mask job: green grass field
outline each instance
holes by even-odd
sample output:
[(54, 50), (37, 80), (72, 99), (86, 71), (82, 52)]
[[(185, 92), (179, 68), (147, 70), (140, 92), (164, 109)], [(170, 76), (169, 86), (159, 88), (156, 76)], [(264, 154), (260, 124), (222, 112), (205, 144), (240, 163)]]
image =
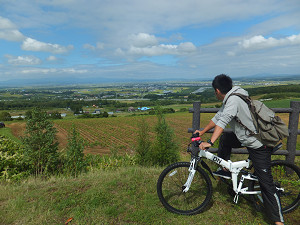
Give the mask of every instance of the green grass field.
[[(156, 183), (159, 175), (163, 168), (147, 168), (135, 166), (106, 171), (100, 170), (81, 175), (79, 178), (72, 178), (54, 177), (48, 180), (36, 179), (31, 179), (18, 184), (0, 184), (0, 224), (24, 224), (28, 225), (35, 224), (64, 224), (69, 218), (73, 218), (69, 224), (178, 224), (234, 224), (238, 225), (243, 224), (270, 224), (270, 222), (263, 213), (256, 212), (250, 203), (241, 197), (237, 205), (233, 204), (232, 197), (227, 193), (226, 185), (217, 181), (212, 181), (214, 190), (212, 201), (209, 206), (203, 213), (192, 216), (182, 216), (170, 213), (160, 203), (156, 193)], [(300, 209), (297, 210), (285, 216), (286, 224), (299, 224), (300, 220)]]
[[(156, 192), (156, 182), (163, 168), (159, 167), (145, 167), (133, 166), (110, 170), (94, 170), (86, 174), (83, 174), (76, 178), (60, 177), (51, 177), (50, 179), (30, 178), (19, 183), (0, 183), (0, 224), (64, 224), (69, 218), (73, 218), (69, 224), (173, 224), (237, 224), (253, 224), (262, 225), (271, 223), (264, 214), (256, 212), (250, 203), (241, 197), (237, 206), (233, 202), (233, 198), (228, 194), (226, 185), (212, 179), (214, 191), (212, 200), (207, 210), (200, 214), (193, 216), (182, 216), (170, 213), (165, 209), (159, 201)], [(127, 117), (121, 117), (95, 119), (66, 119), (53, 121), (62, 135), (66, 135), (66, 131), (75, 123), (84, 139), (91, 142), (98, 141), (105, 148), (112, 147), (114, 142), (118, 145), (134, 146), (136, 138), (136, 128), (141, 116)], [(192, 114), (185, 112), (177, 112), (173, 114), (166, 114), (166, 120), (174, 130), (182, 150), (182, 160), (189, 160), (188, 155), (184, 154), (190, 135), (187, 130), (192, 124)], [(286, 224), (300, 224), (300, 207), (297, 210), (285, 216)], [(276, 101), (276, 106), (269, 105), (272, 101), (268, 102), (268, 107), (289, 107), (289, 100)], [(9, 128), (0, 129), (0, 133), (18, 141)], [(204, 113), (201, 117), (201, 127), (205, 125), (213, 115)], [(156, 122), (156, 116), (144, 116), (145, 120), (153, 127)], [(234, 155), (232, 161), (247, 158), (247, 155)], [(284, 120), (288, 120), (288, 115), (282, 115)], [(299, 156), (295, 161), (299, 165)], [(175, 109), (181, 109), (181, 105)], [(211, 135), (207, 134), (204, 139)], [(215, 165), (212, 169), (216, 169)], [(7, 124), (12, 124), (14, 121)]]

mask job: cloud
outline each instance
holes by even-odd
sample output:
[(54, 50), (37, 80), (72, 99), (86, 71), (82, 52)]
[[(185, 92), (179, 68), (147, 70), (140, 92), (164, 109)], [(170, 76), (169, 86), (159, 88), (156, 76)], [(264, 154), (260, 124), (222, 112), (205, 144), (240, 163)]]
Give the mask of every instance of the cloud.
[(55, 56), (51, 55), (52, 56), (47, 57), (47, 61), (57, 61), (58, 60)]
[(137, 34), (133, 34), (129, 36), (129, 43), (134, 46), (140, 48), (151, 46), (154, 46), (158, 44), (158, 42), (157, 38), (153, 35), (152, 35), (145, 33), (141, 33)]
[(126, 49), (117, 48), (116, 52), (117, 54), (125, 56), (125, 55), (129, 55), (137, 57), (141, 57), (145, 56), (149, 57), (153, 56), (170, 55), (182, 55), (191, 53), (196, 52), (197, 48), (193, 43), (189, 42), (185, 42), (178, 44), (180, 45), (174, 44), (159, 44), (158, 38), (153, 35), (148, 34), (144, 33), (140, 33), (135, 35), (130, 35), (128, 39), (129, 41), (129, 47)]
[(42, 61), (38, 58), (34, 56), (19, 56), (5, 55), (9, 64), (16, 65), (38, 65), (42, 63)]
[(83, 74), (88, 72), (89, 71), (85, 69), (67, 68), (34, 68), (30, 68), (28, 69), (24, 69), (20, 71), (20, 73), (25, 74)]
[(105, 46), (104, 43), (97, 42), (96, 45), (97, 46), (94, 46), (90, 44), (87, 44), (89, 43), (83, 45), (83, 48), (86, 49), (93, 51), (97, 50), (101, 50), (104, 49)]
[(249, 39), (246, 39), (238, 43), (239, 46), (244, 49), (250, 50), (263, 49), (276, 47), (294, 45), (299, 45), (300, 43), (300, 34), (296, 35), (294, 35), (279, 39), (277, 39), (272, 37), (266, 38), (261, 35), (258, 35), (253, 37)]
[(16, 29), (16, 25), (11, 22), (11, 21), (6, 18), (4, 18), (0, 16), (0, 39), (3, 39), (9, 41), (21, 41), (25, 39), (25, 37), (20, 31)]
[(41, 42), (31, 38), (26, 38), (23, 43), (21, 47), (23, 50), (28, 51), (38, 51), (49, 52), (55, 54), (61, 54), (66, 53), (73, 49), (73, 47), (74, 46), (70, 45), (66, 47), (56, 44), (47, 43)]

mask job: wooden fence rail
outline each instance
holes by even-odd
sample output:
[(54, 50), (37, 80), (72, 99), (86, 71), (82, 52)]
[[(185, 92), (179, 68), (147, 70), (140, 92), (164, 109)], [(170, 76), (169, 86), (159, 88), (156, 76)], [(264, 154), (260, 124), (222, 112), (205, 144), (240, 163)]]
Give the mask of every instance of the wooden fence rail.
[[(287, 139), (287, 150), (278, 150), (273, 154), (278, 155), (285, 155), (288, 162), (294, 163), (295, 159), (295, 156), (300, 156), (300, 149), (298, 150), (296, 149), (297, 145), (297, 137), (300, 133), (300, 131), (298, 128), (299, 121), (300, 105), (300, 101), (290, 101), (290, 108), (271, 108), (276, 113), (289, 113), (289, 121), (288, 125), (289, 131), (289, 136)], [(201, 102), (193, 102), (193, 108), (189, 109), (189, 112), (193, 113), (192, 128), (189, 128), (187, 132), (192, 133), (196, 130), (201, 130), (204, 128), (200, 128), (200, 117), (201, 113), (214, 113), (218, 112), (219, 108), (201, 108)], [(234, 154), (248, 154), (247, 149), (233, 149), (232, 152)], [(215, 147), (208, 150), (214, 153), (218, 151)], [(232, 129), (225, 128), (224, 132), (232, 132)], [(213, 133), (213, 129), (209, 131), (209, 133)]]

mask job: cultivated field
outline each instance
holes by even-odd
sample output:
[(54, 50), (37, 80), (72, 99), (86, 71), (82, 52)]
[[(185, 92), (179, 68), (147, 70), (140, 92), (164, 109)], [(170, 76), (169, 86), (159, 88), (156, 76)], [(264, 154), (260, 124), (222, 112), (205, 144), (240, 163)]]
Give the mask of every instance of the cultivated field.
[[(158, 118), (154, 115), (149, 115), (147, 116), (138, 116), (116, 117), (103, 118), (85, 119), (69, 119), (55, 120), (54, 122), (58, 132), (57, 137), (60, 144), (59, 146), (61, 150), (65, 148), (67, 143), (68, 133), (73, 125), (74, 125), (88, 145), (85, 149), (85, 153), (100, 154), (110, 154), (112, 149), (120, 149), (120, 151), (125, 151), (129, 153), (133, 152), (137, 143), (137, 137), (138, 125), (143, 118), (150, 126), (150, 135), (154, 137), (154, 128)], [(176, 139), (181, 150), (183, 153), (185, 151), (191, 135), (187, 132), (188, 128), (192, 127), (192, 114), (187, 112), (177, 112), (172, 114), (165, 114), (166, 121), (173, 129), (176, 135)], [(22, 136), (25, 129), (25, 122), (15, 122), (7, 125), (7, 127), (11, 128), (12, 132), (15, 136)], [(213, 114), (201, 114), (201, 128), (209, 121)], [(280, 114), (281, 118), (288, 124), (288, 114)], [(204, 139), (210, 136), (208, 133)]]

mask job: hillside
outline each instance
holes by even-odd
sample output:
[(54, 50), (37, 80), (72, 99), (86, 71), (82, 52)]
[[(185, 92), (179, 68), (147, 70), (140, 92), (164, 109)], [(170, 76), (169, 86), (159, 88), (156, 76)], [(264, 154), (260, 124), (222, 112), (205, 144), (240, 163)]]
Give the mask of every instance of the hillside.
[[(126, 167), (116, 170), (110, 170), (106, 171), (100, 170), (84, 174), (77, 178), (56, 178), (54, 177), (49, 180), (33, 179), (17, 184), (2, 184), (0, 187), (0, 224), (24, 224), (28, 225), (35, 224), (63, 224), (70, 218), (74, 219), (68, 224), (187, 224), (261, 224), (261, 225), (270, 223), (262, 213), (257, 213), (251, 205), (242, 197), (237, 205), (233, 204), (231, 196), (227, 194), (226, 185), (217, 181), (213, 181), (214, 191), (212, 202), (208, 209), (202, 213), (194, 216), (181, 216), (170, 213), (164, 209), (162, 205), (159, 201), (156, 192), (156, 182), (159, 175), (163, 168)], [(286, 224), (299, 224), (300, 220), (300, 209), (297, 210), (285, 216)]]

